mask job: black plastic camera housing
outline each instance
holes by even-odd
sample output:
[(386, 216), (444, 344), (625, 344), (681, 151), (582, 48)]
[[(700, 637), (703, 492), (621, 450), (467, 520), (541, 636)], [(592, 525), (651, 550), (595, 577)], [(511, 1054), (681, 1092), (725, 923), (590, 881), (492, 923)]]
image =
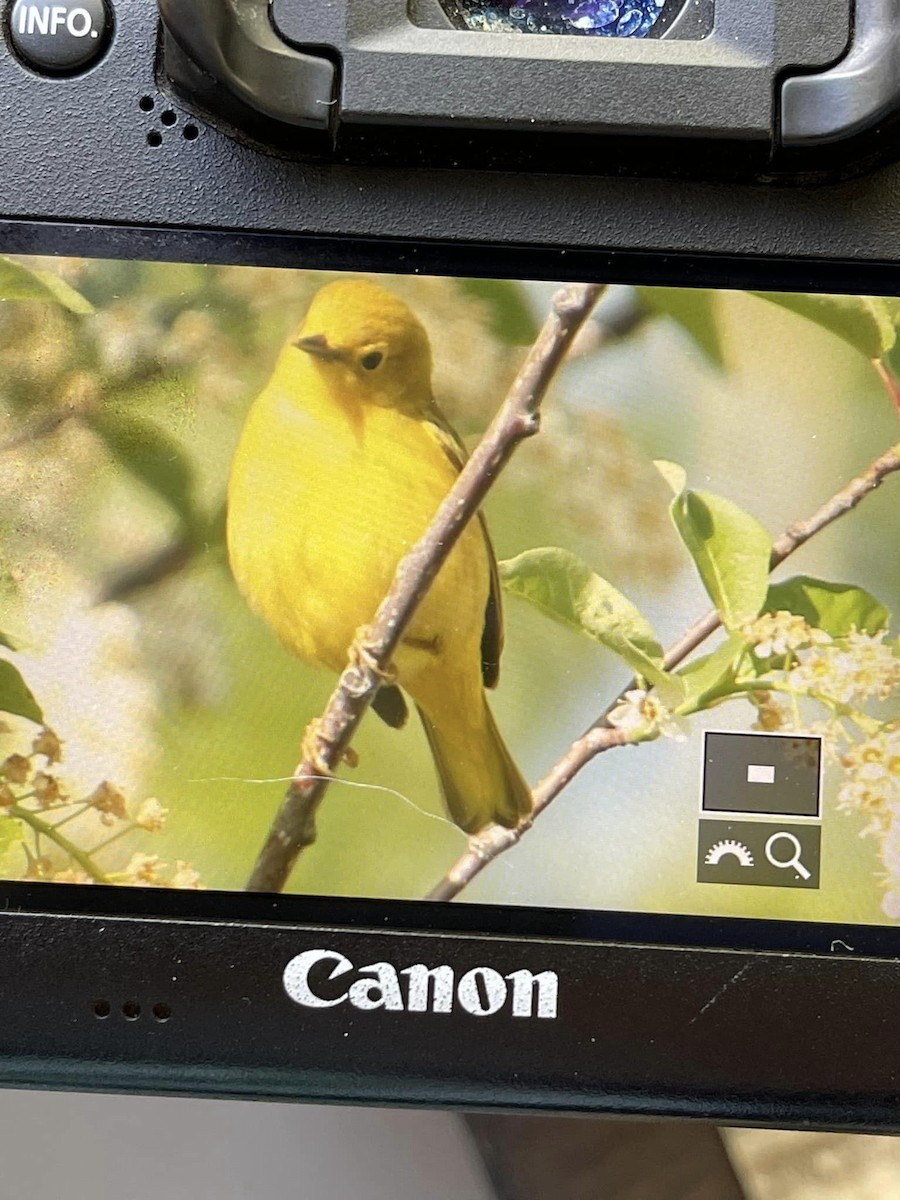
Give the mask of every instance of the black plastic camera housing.
[[(476, 274), (545, 279), (615, 278), (669, 284), (899, 293), (900, 143), (894, 124), (900, 15), (897, 0), (777, 0), (753, 5), (719, 0), (705, 36), (643, 40), (543, 39), (442, 28), (435, 6), (413, 22), (400, 0), (272, 1), (118, 0), (109, 48), (87, 71), (44, 75), (1, 42), (0, 251)], [(0, 1084), (703, 1116), (719, 1120), (877, 1129), (900, 1129), (890, 1031), (900, 972), (892, 930), (704, 919), (501, 911), (479, 907), (217, 894), (162, 895), (135, 890), (0, 884)], [(561, 981), (555, 1021), (376, 1013), (353, 1017), (344, 1006), (306, 1015), (284, 993), (281, 974), (290, 957), (325, 945), (353, 962), (450, 963), (458, 973), (485, 963), (502, 973), (553, 970)], [(95, 1008), (100, 996), (159, 1012), (157, 1020), (111, 1022)]]
[(479, 33), (457, 27), (438, 4), (407, 10), (402, 0), (348, 1), (324, 7), (283, 0), (266, 3), (218, 0), (198, 9), (184, 0), (161, 0), (164, 30), (162, 71), (177, 88), (232, 119), (240, 130), (299, 153), (413, 162), (416, 157), (478, 165), (539, 163), (543, 169), (584, 171), (621, 164), (640, 174), (695, 171), (742, 177), (840, 170), (885, 151), (881, 129), (897, 108), (897, 20), (891, 0), (835, 0), (813, 4), (769, 0), (764, 4), (691, 1), (657, 37), (638, 39)]

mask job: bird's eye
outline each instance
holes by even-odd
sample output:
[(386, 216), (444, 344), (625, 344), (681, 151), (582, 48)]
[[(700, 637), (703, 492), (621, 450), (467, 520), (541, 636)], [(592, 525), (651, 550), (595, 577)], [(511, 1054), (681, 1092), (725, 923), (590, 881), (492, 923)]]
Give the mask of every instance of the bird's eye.
[(375, 370), (382, 363), (384, 356), (380, 351), (370, 351), (361, 357), (360, 364), (365, 370), (370, 371)]

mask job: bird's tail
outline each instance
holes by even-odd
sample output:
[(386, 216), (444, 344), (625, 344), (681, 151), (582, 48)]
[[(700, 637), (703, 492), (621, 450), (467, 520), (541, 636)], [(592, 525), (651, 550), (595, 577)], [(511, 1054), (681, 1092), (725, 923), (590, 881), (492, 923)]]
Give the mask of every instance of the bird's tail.
[(454, 822), (467, 833), (475, 833), (492, 822), (512, 828), (531, 812), (532, 804), (531, 792), (500, 735), (485, 697), (482, 691), (480, 711), (444, 714), (437, 724), (419, 705), (418, 710), (433, 755), (446, 805)]

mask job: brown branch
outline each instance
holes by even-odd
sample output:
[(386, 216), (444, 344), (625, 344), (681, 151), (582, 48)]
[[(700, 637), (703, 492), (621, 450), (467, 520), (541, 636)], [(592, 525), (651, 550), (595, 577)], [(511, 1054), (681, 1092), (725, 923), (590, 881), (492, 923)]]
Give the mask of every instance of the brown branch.
[(572, 285), (557, 292), (549, 315), (496, 416), (422, 538), (400, 563), (389, 591), (370, 626), (359, 632), (344, 670), (321, 718), (311, 723), (304, 738), (303, 761), (299, 764), (247, 883), (247, 890), (281, 891), (300, 853), (315, 840), (315, 818), (332, 773), (348, 752), (353, 735), (390, 668), (391, 659), (412, 616), (465, 527), (478, 510), (492, 484), (520, 442), (538, 432), (540, 406), (547, 389), (577, 333), (602, 292), (602, 285)]
[[(574, 742), (533, 791), (534, 807), (529, 819), (513, 829), (492, 825), (470, 839), (469, 847), (428, 895), (429, 900), (451, 901), (491, 862), (516, 844), (533, 823), (587, 763), (603, 752), (633, 741), (628, 734), (609, 725), (609, 715), (624, 696), (627, 686), (607, 707), (596, 723)], [(900, 448), (899, 444), (879, 457), (862, 473), (835, 494), (808, 518), (791, 525), (773, 544), (770, 569), (775, 568), (815, 535), (854, 508), (892, 473), (900, 470)], [(666, 652), (664, 663), (669, 671), (679, 665), (722, 624), (714, 609), (697, 622)]]

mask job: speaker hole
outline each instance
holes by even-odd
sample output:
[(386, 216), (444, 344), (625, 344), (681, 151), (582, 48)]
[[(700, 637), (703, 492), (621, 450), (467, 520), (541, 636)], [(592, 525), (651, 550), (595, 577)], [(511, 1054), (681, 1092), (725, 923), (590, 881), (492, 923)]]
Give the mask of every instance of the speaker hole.
[(139, 101), (139, 106), (142, 111), (150, 113), (149, 112), (153, 111), (155, 104), (154, 99), (148, 95), (143, 95)]
[(151, 130), (147, 135), (147, 144), (154, 148), (159, 147), (162, 143), (162, 134), (156, 130)]
[(183, 130), (183, 137), (189, 141), (196, 140), (199, 136), (199, 129), (194, 123), (188, 123)]
[(169, 109), (162, 112), (160, 119), (164, 126), (174, 126), (177, 121), (177, 115), (174, 111)]
[(106, 1000), (96, 1000), (92, 1006), (92, 1010), (96, 1018), (103, 1019), (109, 1017), (111, 1010), (111, 1004)]
[(171, 1008), (168, 1004), (161, 1002), (154, 1004), (152, 1009), (152, 1013), (155, 1019), (160, 1022), (165, 1022), (169, 1020), (172, 1014)]
[(140, 1017), (141, 1011), (139, 1003), (132, 1001), (127, 1001), (122, 1006), (122, 1013), (125, 1018), (129, 1020), (136, 1020)]

